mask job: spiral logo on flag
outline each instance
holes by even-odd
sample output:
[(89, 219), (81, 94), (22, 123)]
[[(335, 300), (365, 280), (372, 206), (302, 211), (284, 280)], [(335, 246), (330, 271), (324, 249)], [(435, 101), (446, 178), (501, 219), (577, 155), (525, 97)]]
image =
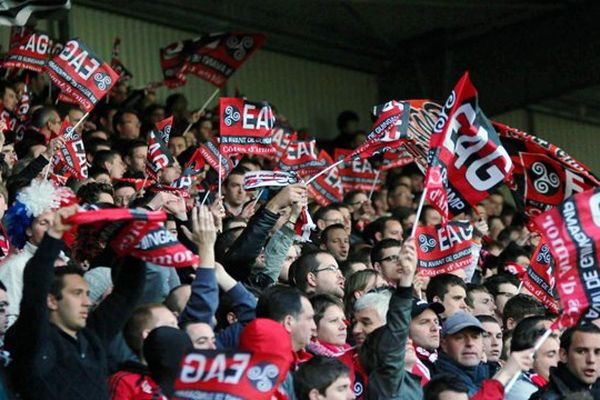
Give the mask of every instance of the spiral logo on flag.
[(225, 125), (229, 127), (236, 124), (236, 123), (240, 121), (241, 117), (240, 111), (234, 106), (233, 105), (229, 105), (225, 108), (224, 113), (224, 121)]
[(423, 233), (419, 235), (418, 239), (420, 248), (423, 252), (428, 253), (435, 249), (437, 242), (432, 236)]
[(99, 72), (94, 75), (94, 80), (96, 85), (101, 91), (105, 91), (111, 86), (112, 82), (112, 80), (108, 74), (101, 72)]
[(536, 261), (548, 265), (551, 263), (551, 258), (548, 246), (547, 245), (543, 245), (540, 249), (540, 250), (536, 258)]
[(228, 52), (235, 60), (239, 61), (243, 60), (246, 56), (248, 50), (252, 48), (254, 44), (253, 38), (249, 36), (245, 36), (240, 39), (239, 37), (235, 36), (231, 36), (226, 40), (226, 45)]
[(273, 388), (276, 383), (279, 376), (279, 370), (277, 366), (273, 364), (267, 363), (258, 363), (258, 364), (249, 369), (247, 373), (247, 376), (249, 380), (254, 387), (261, 392), (266, 393), (273, 389)]
[(556, 193), (560, 185), (560, 180), (558, 175), (551, 166), (539, 161), (532, 164), (531, 170), (533, 177), (533, 184), (535, 189), (542, 194), (548, 194), (552, 195)]

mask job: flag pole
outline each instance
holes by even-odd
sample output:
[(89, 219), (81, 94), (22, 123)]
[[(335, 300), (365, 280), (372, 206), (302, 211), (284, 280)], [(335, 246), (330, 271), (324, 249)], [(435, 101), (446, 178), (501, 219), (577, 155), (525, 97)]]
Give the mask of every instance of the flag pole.
[(426, 197), (427, 187), (425, 187), (422, 193), (421, 197), (417, 211), (411, 233), (410, 237), (414, 237), (415, 235), (418, 224), (419, 219), (421, 214), (424, 203), (425, 197)]
[[(544, 333), (536, 342), (533, 348), (533, 352), (531, 353), (531, 357), (533, 357), (535, 353), (539, 350), (548, 337), (552, 334), (552, 329), (548, 328)], [(506, 393), (508, 393), (514, 385), (520, 376), (521, 375), (521, 371), (519, 371), (519, 372), (515, 374), (507, 384), (504, 391)]]
[(206, 202), (209, 196), (210, 192), (210, 190), (207, 190), (205, 195), (200, 205), (200, 206), (204, 206), (204, 205)]
[[(208, 99), (197, 112), (200, 113), (204, 111), (213, 100), (220, 90), (220, 88), (217, 88)], [(191, 128), (194, 122), (190, 122), (185, 130), (181, 135), (185, 135)]]
[(254, 200), (252, 207), (253, 208), (255, 208), (262, 195), (264, 191), (264, 188), (261, 188), (257, 196)]
[[(85, 120), (90, 114), (90, 112), (86, 112), (82, 117), (72, 128), (72, 131), (75, 131)], [(51, 169), (52, 160), (54, 153), (53, 149), (50, 155), (48, 167), (45, 173), (44, 180), (48, 179), (49, 170)]]
[(315, 179), (324, 174), (328, 172), (339, 165), (344, 162), (344, 159), (341, 159), (327, 167), (312, 177), (306, 182), (307, 185), (314, 181)]
[(222, 164), (221, 166), (222, 160), (222, 156), (219, 150), (219, 156), (218, 163), (219, 161), (218, 172), (218, 197), (216, 198), (220, 199), (221, 197), (222, 186), (221, 182), (221, 178)]
[(381, 170), (379, 168), (376, 173), (374, 181), (372, 185), (368, 196), (368, 200), (371, 201), (373, 193), (378, 182), (380, 173)]

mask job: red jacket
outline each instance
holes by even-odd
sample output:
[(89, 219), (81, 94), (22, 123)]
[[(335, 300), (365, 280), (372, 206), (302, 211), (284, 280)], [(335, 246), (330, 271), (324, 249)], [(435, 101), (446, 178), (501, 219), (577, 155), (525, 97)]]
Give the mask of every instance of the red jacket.
[(150, 376), (146, 366), (138, 363), (129, 362), (124, 365), (122, 369), (109, 377), (108, 386), (109, 384), (109, 395), (111, 400), (168, 400), (161, 392), (159, 387)]
[(504, 387), (499, 381), (492, 379), (487, 379), (482, 382), (481, 388), (475, 395), (470, 398), (470, 400), (504, 400)]

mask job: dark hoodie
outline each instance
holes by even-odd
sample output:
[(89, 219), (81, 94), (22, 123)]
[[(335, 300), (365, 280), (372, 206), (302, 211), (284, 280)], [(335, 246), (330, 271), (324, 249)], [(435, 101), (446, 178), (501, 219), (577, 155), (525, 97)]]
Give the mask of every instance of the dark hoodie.
[(174, 382), (180, 371), (180, 366), (182, 358), (189, 352), (193, 350), (193, 345), (188, 335), (184, 332), (176, 328), (164, 326), (153, 329), (143, 343), (143, 353), (152, 377), (162, 390), (163, 394), (169, 398), (173, 395), (174, 389)]

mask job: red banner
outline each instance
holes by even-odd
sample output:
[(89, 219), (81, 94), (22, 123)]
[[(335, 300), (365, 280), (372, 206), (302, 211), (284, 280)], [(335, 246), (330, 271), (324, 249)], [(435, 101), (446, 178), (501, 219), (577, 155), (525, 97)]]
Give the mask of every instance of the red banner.
[(597, 250), (597, 244), (600, 237), (600, 187), (570, 197), (558, 206), (536, 217), (534, 221), (544, 238), (555, 260), (555, 267), (554, 274), (559, 295), (563, 310), (558, 324), (567, 327), (575, 324), (579, 319), (592, 320), (600, 318), (600, 263)]
[(193, 177), (203, 172), (205, 165), (205, 161), (201, 153), (199, 148), (195, 150), (195, 151), (189, 161), (185, 165), (180, 177), (171, 184), (174, 187), (178, 189), (182, 189), (186, 190), (190, 188), (193, 182)]
[(515, 166), (512, 180), (509, 185), (518, 206), (529, 216), (535, 216), (561, 203), (567, 198), (576, 193), (580, 193), (595, 187), (600, 186), (600, 182), (588, 168), (556, 146), (542, 139), (494, 121), (494, 126), (498, 133), (503, 146), (507, 149)]
[(375, 185), (375, 190), (380, 190), (382, 181), (377, 176), (377, 171), (373, 169), (370, 162), (365, 158), (349, 159), (349, 155), (353, 152), (352, 150), (336, 148), (334, 152), (334, 160), (337, 161), (341, 159), (347, 160), (338, 167), (344, 190), (347, 191), (357, 190), (368, 191)]
[(473, 260), (472, 249), (471, 251), (472, 244), (473, 226), (467, 221), (450, 221), (447, 226), (442, 224), (433, 226), (418, 226), (416, 230), (415, 236), (417, 240), (417, 254), (418, 262), (417, 267), (424, 276), (434, 276), (443, 273), (451, 272), (469, 266)]
[(92, 52), (84, 43), (76, 39), (72, 39), (66, 43), (62, 51), (47, 63), (46, 69), (52, 82), (62, 90), (68, 96), (78, 101), (81, 106), (88, 113), (94, 108), (95, 104), (107, 94), (118, 79), (117, 73)]
[(244, 352), (238, 351), (195, 350), (183, 357), (181, 371), (174, 384), (174, 400), (188, 400), (201, 399), (270, 400), (287, 375), (289, 367), (288, 362), (283, 355)]
[(489, 195), (490, 191), (500, 185), (510, 174), (513, 168), (513, 164), (507, 152), (502, 146), (494, 129), (479, 107), (477, 91), (470, 81), (468, 73), (465, 73), (455, 87), (445, 104), (431, 138), (431, 146), (425, 182), (427, 191), (426, 198), (441, 214), (445, 221), (454, 216), (473, 208)]
[(523, 286), (537, 298), (554, 314), (558, 314), (559, 312), (557, 303), (553, 293), (555, 285), (555, 281), (553, 273), (555, 263), (550, 253), (549, 247), (541, 239), (531, 258), (531, 261), (526, 273), (523, 278)]
[(421, 171), (425, 172), (427, 168), (427, 159), (430, 148), (430, 141), (433, 130), (442, 110), (442, 106), (438, 104), (425, 99), (408, 100), (410, 106), (409, 129), (409, 137), (412, 139), (403, 146), (408, 154), (410, 154)]
[[(341, 178), (339, 173), (339, 169), (336, 167), (318, 177), (308, 185), (309, 196), (310, 194), (320, 206), (326, 206), (332, 203), (343, 201), (343, 187)], [(333, 162), (330, 156), (325, 153), (324, 156), (327, 160), (327, 165), (331, 165)]]
[(278, 162), (277, 169), (286, 172), (295, 172), (302, 176), (310, 175), (322, 170), (328, 165), (328, 161), (324, 156), (324, 151), (322, 150), (318, 153), (317, 145), (315, 140), (309, 141), (295, 141), (289, 144), (286, 150)]
[(216, 86), (222, 88), (233, 73), (245, 63), (255, 51), (259, 49), (265, 42), (266, 36), (261, 34), (235, 33), (220, 33), (216, 34), (208, 34), (191, 40), (189, 60), (187, 71)]
[(88, 164), (82, 137), (74, 131), (68, 120), (64, 119), (62, 123), (58, 136), (63, 136), (65, 139), (64, 145), (60, 148), (58, 152), (54, 154), (52, 161), (54, 174), (66, 178), (73, 177), (78, 180), (87, 179), (88, 175)]
[(22, 27), (24, 28), (14, 27), (11, 33), (11, 42), (9, 51), (2, 65), (3, 68), (20, 68), (37, 72), (41, 72), (45, 66), (52, 49), (52, 41), (48, 35), (44, 33), (36, 31), (30, 28)]
[(273, 139), (271, 135), (275, 120), (273, 112), (270, 106), (267, 102), (250, 102), (242, 98), (222, 98), (220, 100), (220, 136), (221, 134), (220, 150), (222, 154), (236, 153), (245, 154), (255, 154), (264, 155), (276, 152), (272, 144)]
[(170, 116), (156, 123), (155, 126), (159, 133), (159, 136), (164, 143), (167, 144), (169, 143), (170, 134), (172, 130), (173, 120), (174, 120), (174, 116)]
[(290, 127), (281, 125), (276, 120), (273, 130), (272, 134), (273, 142), (272, 144), (275, 149), (275, 154), (269, 155), (269, 158), (273, 158), (276, 160), (280, 160), (285, 153), (289, 145), (293, 142), (297, 140), (297, 133), (293, 131)]
[(185, 75), (188, 65), (188, 57), (185, 51), (186, 45), (190, 41), (179, 41), (160, 49), (160, 64), (163, 75), (164, 84), (168, 88), (175, 88), (186, 84), (186, 79)]
[[(229, 156), (221, 154), (219, 150), (219, 146), (217, 142), (217, 138), (214, 138), (209, 141), (199, 146), (199, 150), (201, 155), (206, 161), (216, 172), (221, 171), (220, 178), (222, 182), (235, 167), (237, 163), (236, 161), (232, 160)], [(220, 170), (219, 168), (219, 164), (221, 164)]]

